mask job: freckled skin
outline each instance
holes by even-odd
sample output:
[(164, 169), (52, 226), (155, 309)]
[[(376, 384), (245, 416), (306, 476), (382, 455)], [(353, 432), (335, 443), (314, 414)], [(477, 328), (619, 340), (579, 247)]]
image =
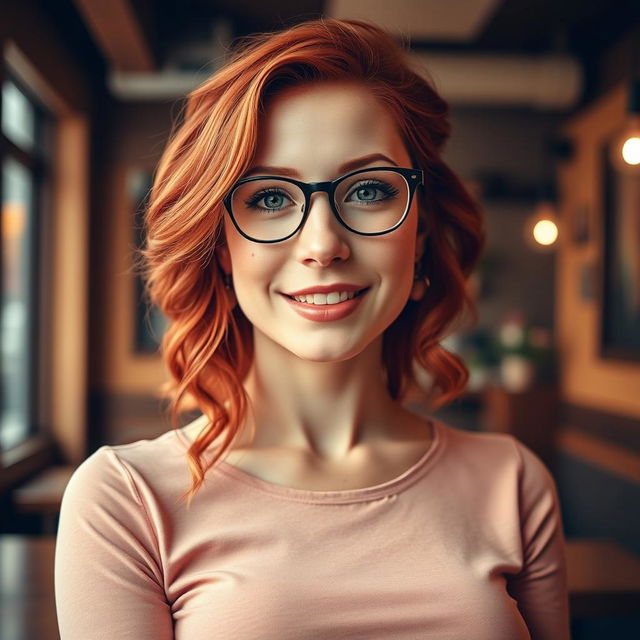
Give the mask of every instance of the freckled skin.
[[(297, 235), (277, 244), (257, 244), (239, 235), (227, 213), (224, 222), (225, 245), (217, 248), (217, 257), (224, 272), (231, 272), (237, 303), (254, 327), (255, 362), (244, 384), (256, 410), (256, 445), (308, 451), (320, 457), (342, 457), (360, 443), (397, 437), (404, 427), (414, 432), (417, 426), (402, 407), (388, 396), (382, 376), (381, 353), (383, 331), (394, 321), (407, 303), (413, 282), (414, 261), (421, 252), (423, 237), (417, 238), (418, 201), (415, 196), (405, 222), (395, 231), (379, 236), (360, 236), (346, 229), (335, 219), (326, 194), (316, 193), (311, 197), (309, 218)], [(254, 164), (295, 168), (303, 181), (323, 181), (338, 178), (337, 167), (346, 161), (372, 153), (384, 153), (401, 167), (411, 167), (410, 157), (390, 113), (365, 87), (356, 83), (325, 82), (288, 89), (274, 97), (267, 107)], [(356, 312), (339, 321), (321, 323), (304, 319), (292, 310), (280, 292), (335, 282), (348, 282), (371, 287)], [(380, 161), (365, 166), (385, 166)]]

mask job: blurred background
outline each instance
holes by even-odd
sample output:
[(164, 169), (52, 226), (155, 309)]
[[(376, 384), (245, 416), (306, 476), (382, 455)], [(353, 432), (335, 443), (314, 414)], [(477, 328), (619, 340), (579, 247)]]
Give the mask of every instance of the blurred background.
[[(3, 640), (58, 638), (53, 597), (53, 556), (59, 504), (67, 480), (78, 464), (102, 444), (120, 444), (157, 436), (171, 428), (158, 388), (169, 377), (157, 350), (165, 319), (141, 300), (141, 283), (132, 271), (134, 253), (144, 239), (140, 227), (149, 183), (184, 95), (223, 63), (235, 39), (257, 31), (275, 31), (317, 16), (370, 19), (396, 34), (452, 107), (453, 134), (444, 157), (485, 208), (489, 245), (469, 284), (479, 309), (479, 323), (447, 335), (444, 345), (463, 356), (472, 374), (466, 393), (434, 415), (458, 428), (512, 433), (539, 455), (553, 473), (559, 491), (568, 546), (572, 638), (640, 638), (640, 3), (636, 0), (394, 0), (276, 0), (4, 0), (0, 6), (1, 162), (0, 361), (0, 635)], [(421, 388), (414, 388), (406, 404), (417, 413), (428, 413)], [(426, 387), (429, 375), (416, 372)]]

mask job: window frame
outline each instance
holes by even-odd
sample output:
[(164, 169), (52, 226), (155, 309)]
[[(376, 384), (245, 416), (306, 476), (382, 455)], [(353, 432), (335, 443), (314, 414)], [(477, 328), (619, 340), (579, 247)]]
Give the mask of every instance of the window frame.
[[(49, 217), (53, 211), (51, 197), (53, 174), (52, 163), (55, 120), (55, 113), (48, 108), (17, 70), (2, 55), (0, 67), (0, 88), (9, 80), (28, 100), (34, 111), (34, 148), (30, 151), (25, 150), (8, 137), (0, 126), (0, 162), (4, 165), (6, 158), (11, 158), (29, 171), (32, 181), (32, 222), (28, 243), (32, 252), (30, 256), (31, 276), (29, 283), (27, 313), (30, 318), (28, 340), (29, 347), (28, 364), (31, 377), (28, 393), (28, 421), (26, 437), (8, 449), (0, 449), (0, 493), (6, 491), (34, 473), (59, 459), (58, 453), (47, 417), (50, 413), (48, 389), (46, 383), (51, 357), (50, 347), (52, 335), (49, 318), (43, 318), (43, 312), (50, 307), (50, 254), (45, 249), (47, 236), (53, 231)], [(3, 172), (0, 170), (0, 193), (3, 189)], [(3, 282), (3, 265), (0, 259), (0, 282)], [(0, 118), (2, 114), (2, 102), (0, 98)]]
[[(40, 434), (43, 429), (40, 409), (43, 398), (43, 379), (41, 367), (48, 359), (42, 352), (49, 343), (42, 334), (46, 329), (42, 314), (43, 309), (44, 275), (47, 270), (43, 260), (44, 232), (47, 227), (45, 222), (50, 205), (48, 194), (51, 178), (51, 128), (53, 124), (53, 117), (36, 96), (7, 64), (2, 83), (11, 82), (28, 100), (34, 111), (35, 147), (30, 153), (17, 145), (0, 130), (3, 143), (0, 160), (3, 164), (6, 158), (11, 158), (28, 169), (32, 180), (32, 208), (33, 222), (28, 242), (32, 252), (30, 262), (32, 278), (29, 283), (27, 314), (30, 318), (28, 342), (29, 346), (28, 365), (32, 378), (28, 393), (29, 412), (26, 438), (7, 451)], [(0, 188), (2, 188), (2, 180), (0, 176)], [(0, 264), (0, 277), (2, 273)]]

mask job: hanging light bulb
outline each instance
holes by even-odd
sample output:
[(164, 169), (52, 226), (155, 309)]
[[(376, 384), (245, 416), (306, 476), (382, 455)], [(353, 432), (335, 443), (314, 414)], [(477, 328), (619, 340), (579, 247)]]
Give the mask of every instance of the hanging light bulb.
[(634, 80), (630, 83), (628, 105), (628, 113), (625, 124), (621, 132), (615, 136), (610, 146), (610, 156), (614, 167), (625, 173), (640, 174), (640, 80)]
[(625, 162), (630, 165), (636, 165), (640, 164), (640, 132), (634, 132), (627, 136), (622, 145), (621, 154)]
[(524, 230), (525, 240), (529, 246), (538, 251), (544, 251), (553, 250), (556, 242), (559, 236), (559, 222), (554, 195), (554, 190), (552, 185), (546, 185), (540, 189), (538, 199), (533, 212), (525, 221)]
[(551, 203), (543, 202), (538, 209), (542, 209), (544, 212), (538, 221), (534, 225), (532, 233), (534, 240), (540, 245), (546, 246), (551, 245), (555, 242), (558, 236), (558, 228), (555, 219), (555, 210), (551, 211), (552, 207)]

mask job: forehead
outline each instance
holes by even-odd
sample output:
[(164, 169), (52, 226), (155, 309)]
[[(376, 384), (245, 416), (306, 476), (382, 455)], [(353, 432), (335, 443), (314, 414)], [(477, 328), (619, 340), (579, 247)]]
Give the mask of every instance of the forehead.
[(338, 165), (349, 159), (373, 153), (384, 153), (402, 166), (407, 166), (409, 158), (398, 127), (389, 109), (365, 86), (356, 82), (319, 82), (283, 90), (268, 100), (259, 127), (259, 139), (253, 165), (264, 164), (294, 167), (308, 179), (327, 180)]

